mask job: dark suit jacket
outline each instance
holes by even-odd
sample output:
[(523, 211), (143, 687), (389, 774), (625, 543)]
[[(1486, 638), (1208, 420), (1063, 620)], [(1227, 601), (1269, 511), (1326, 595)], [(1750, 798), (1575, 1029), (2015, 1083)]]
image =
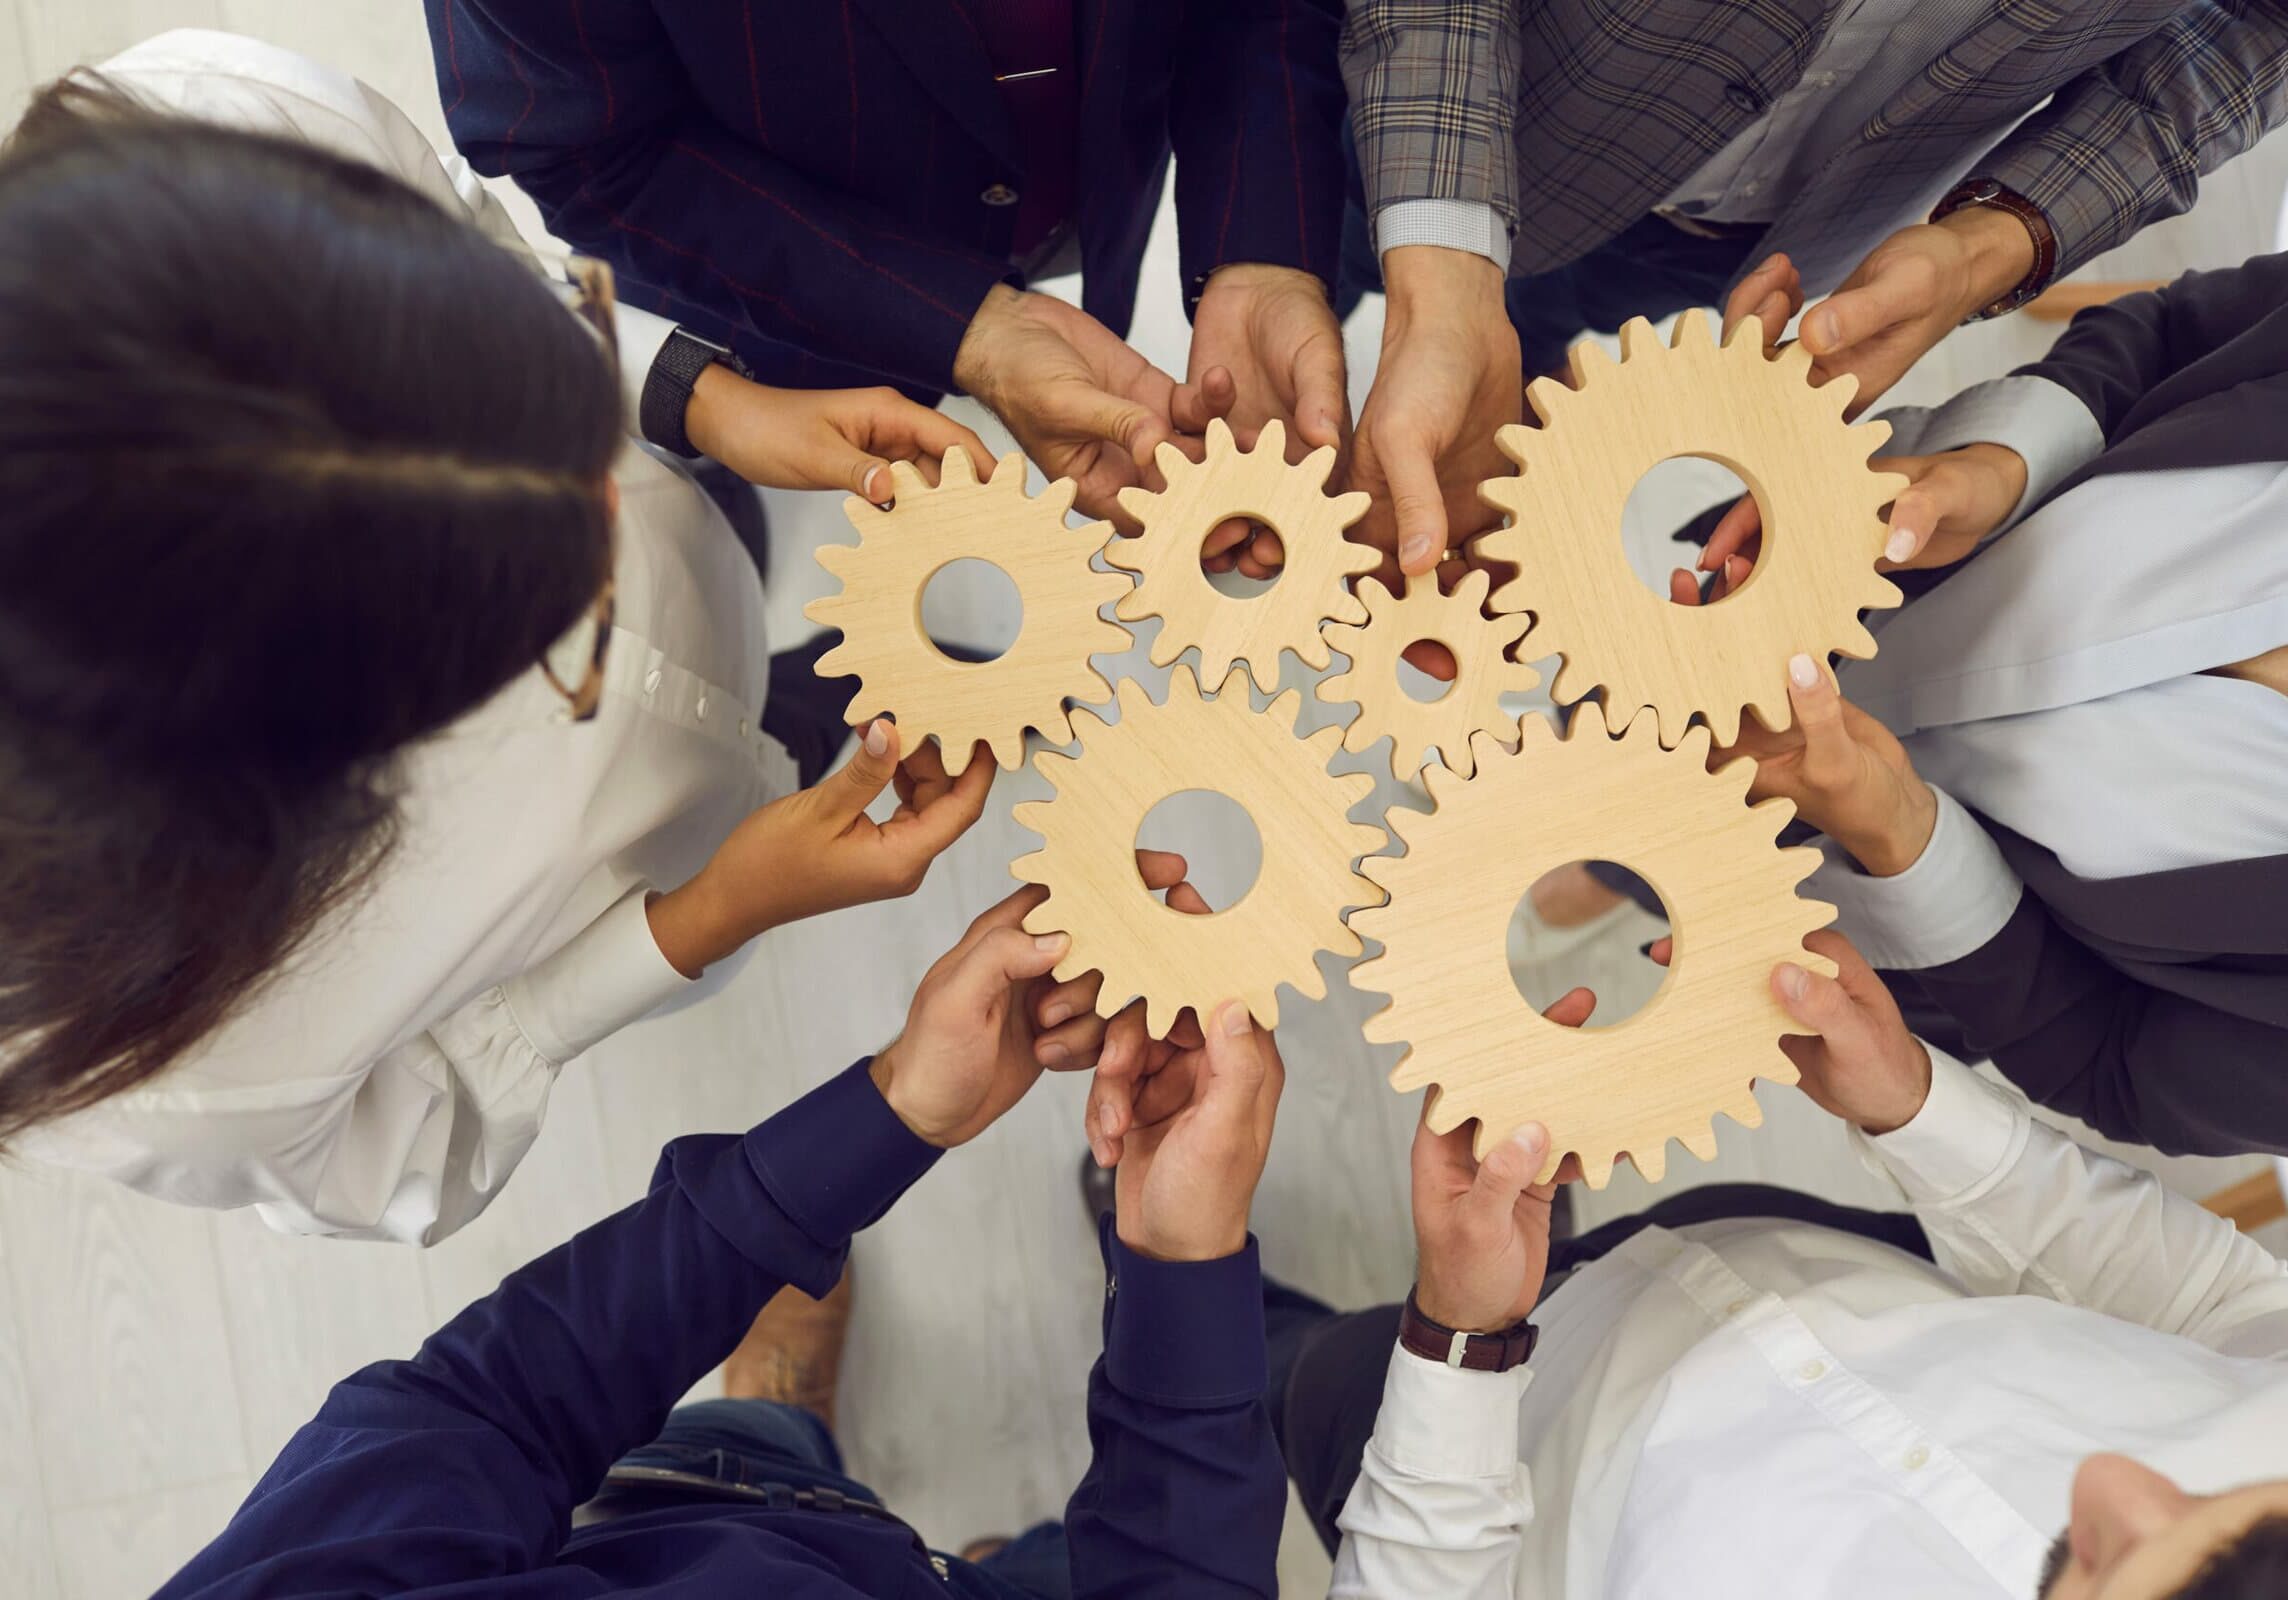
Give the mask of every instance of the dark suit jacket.
[[(568, 244), (613, 262), (630, 297), (738, 350), (766, 381), (808, 387), (891, 381), (915, 392), (947, 390), (960, 337), (990, 287), (1013, 276), (1008, 259), (1016, 208), (985, 197), (1026, 183), (1026, 152), (1016, 147), (970, 10), (987, 0), (425, 0), (444, 105), (457, 144), (480, 173), (513, 176)], [(1173, 153), (1187, 300), (1214, 267), (1244, 260), (1305, 268), (1332, 282), (1343, 206), (1338, 0), (1075, 0), (1080, 106), (1077, 226), (1089, 312), (1125, 332), (1149, 230)]]
[[(1944, 966), (1886, 975), (1920, 1028), (1986, 1056), (2038, 1101), (2081, 1117), (2109, 1136), (2177, 1152), (2288, 1151), (2288, 855), (2101, 880), (2077, 878), (2043, 844), (1981, 818), (2026, 889), (2014, 915), (1986, 946)], [(2046, 360), (2022, 370), (2064, 385), (2092, 409), (2108, 447), (2054, 492), (2105, 474), (2288, 460), (2288, 256), (2262, 256), (2232, 270), (2191, 273), (2163, 288), (2082, 313)]]

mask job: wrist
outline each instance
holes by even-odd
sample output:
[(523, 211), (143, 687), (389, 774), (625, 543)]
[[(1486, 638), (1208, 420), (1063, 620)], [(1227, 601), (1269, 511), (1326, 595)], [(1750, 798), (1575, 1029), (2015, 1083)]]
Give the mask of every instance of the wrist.
[(2024, 284), (2037, 264), (2037, 244), (2028, 223), (2005, 209), (1986, 205), (1966, 205), (1943, 216), (1936, 225), (1952, 233), (1966, 250), (1969, 283), (1957, 307), (1963, 319), (2010, 296)]
[(1493, 1307), (1472, 1303), (1467, 1296), (1456, 1296), (1438, 1284), (1433, 1276), (1424, 1273), (1414, 1288), (1415, 1305), (1424, 1317), (1444, 1328), (1471, 1335), (1496, 1333), (1509, 1326), (1514, 1319), (1508, 1315), (1508, 1306)]
[(995, 283), (973, 315), (956, 352), (952, 374), (956, 387), (962, 392), (985, 401), (993, 385), (994, 354), (1007, 327), (1027, 314), (1030, 295), (1004, 283)]
[(1474, 319), (1507, 315), (1503, 300), (1505, 277), (1499, 265), (1475, 252), (1434, 245), (1404, 245), (1386, 251), (1381, 258), (1387, 296), (1386, 325), (1403, 325), (1424, 314), (1462, 311)]
[[(717, 362), (698, 375), (684, 413), (684, 433), (691, 446), (703, 456), (721, 462), (733, 445), (727, 435), (733, 431), (732, 414), (743, 409), (742, 402), (749, 402), (761, 387)], [(750, 427), (757, 420), (749, 416)]]
[(1223, 1259), (1239, 1254), (1246, 1247), (1246, 1229), (1244, 1219), (1236, 1227), (1200, 1230), (1196, 1237), (1183, 1233), (1168, 1233), (1139, 1223), (1133, 1227), (1115, 1211), (1115, 1235), (1127, 1250), (1146, 1259), (1163, 1263), (1207, 1262)]
[(936, 1149), (951, 1149), (955, 1142), (950, 1136), (950, 1130), (923, 1115), (913, 1103), (913, 1097), (905, 1091), (905, 1080), (901, 1077), (903, 1034), (878, 1052), (868, 1066), (868, 1076), (892, 1113), (917, 1138)]
[(710, 966), (739, 949), (753, 934), (742, 934), (710, 868), (703, 871), (678, 889), (649, 897), (645, 914), (654, 940), (663, 958), (686, 978), (696, 980)]
[(1917, 775), (1906, 786), (1901, 803), (1880, 829), (1840, 840), (1865, 872), (1874, 877), (1894, 877), (1914, 866), (1921, 859), (1935, 830), (1937, 816), (1936, 795)]
[(1866, 1115), (1853, 1117), (1855, 1124), (1867, 1135), (1879, 1137), (1895, 1132), (1914, 1121), (1928, 1101), (1932, 1087), (1933, 1065), (1928, 1051), (1919, 1040), (1909, 1034), (1910, 1059), (1902, 1079), (1900, 1094), (1887, 1105)]

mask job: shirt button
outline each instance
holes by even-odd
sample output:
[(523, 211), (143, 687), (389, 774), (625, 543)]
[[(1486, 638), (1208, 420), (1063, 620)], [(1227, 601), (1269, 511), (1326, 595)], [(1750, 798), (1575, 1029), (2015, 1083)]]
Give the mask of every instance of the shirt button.
[(1826, 1364), (1818, 1359), (1806, 1360), (1798, 1369), (1798, 1375), (1804, 1382), (1814, 1382), (1823, 1377), (1827, 1369)]
[(1724, 92), (1726, 99), (1737, 109), (1751, 114), (1762, 111), (1765, 103), (1764, 98), (1752, 85), (1736, 82), (1727, 86)]
[(1016, 204), (1019, 198), (1017, 191), (1005, 184), (996, 182), (981, 192), (980, 199), (984, 204), (996, 207), (1006, 207)]
[(644, 681), (644, 688), (647, 695), (656, 693), (662, 681), (662, 674), (660, 670), (655, 668), (648, 673)]
[(707, 717), (709, 705), (707, 697), (701, 696), (695, 704), (695, 713), (698, 719), (703, 721)]
[(1919, 1470), (1927, 1464), (1930, 1453), (1927, 1448), (1919, 1445), (1909, 1450), (1904, 1459), (1904, 1464), (1910, 1470)]

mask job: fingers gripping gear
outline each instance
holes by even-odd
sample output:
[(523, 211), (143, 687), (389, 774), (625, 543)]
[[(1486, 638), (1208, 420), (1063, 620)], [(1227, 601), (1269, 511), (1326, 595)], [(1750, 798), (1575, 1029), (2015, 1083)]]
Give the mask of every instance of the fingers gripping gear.
[[(1372, 793), (1372, 777), (1326, 771), (1340, 736), (1331, 726), (1303, 739), (1292, 733), (1302, 697), (1291, 690), (1260, 713), (1251, 709), (1244, 677), (1234, 672), (1214, 699), (1203, 699), (1189, 669), (1177, 669), (1159, 706), (1131, 679), (1118, 687), (1118, 722), (1106, 723), (1085, 712), (1076, 719), (1082, 753), (1075, 759), (1044, 752), (1036, 761), (1056, 795), (1015, 807), (1016, 821), (1043, 837), (1043, 849), (1011, 863), (1014, 876), (1047, 887), (1050, 897), (1024, 919), (1030, 933), (1067, 932), (1071, 947), (1055, 971), (1060, 982), (1095, 969), (1104, 973), (1097, 1009), (1108, 1017), (1141, 994), (1151, 1034), (1164, 1037), (1186, 1006), (1204, 1015), (1220, 1000), (1237, 997), (1264, 1027), (1276, 1026), (1282, 983), (1313, 999), (1325, 994), (1316, 953), (1356, 956), (1362, 946), (1344, 925), (1343, 911), (1380, 900), (1379, 892), (1352, 869), (1355, 859), (1388, 843), (1382, 829), (1348, 821), (1349, 808)], [(1224, 792), (1261, 822), (1262, 859), (1255, 885), (1233, 906), (1202, 917), (1174, 911), (1143, 888), (1131, 846), (1145, 814), (1169, 795), (1204, 786)]]
[[(1478, 735), (1476, 777), (1429, 770), (1433, 812), (1391, 811), (1388, 821), (1407, 853), (1368, 859), (1361, 870), (1388, 893), (1388, 903), (1353, 916), (1354, 933), (1386, 948), (1352, 970), (1353, 984), (1394, 998), (1364, 1025), (1370, 1041), (1410, 1045), (1391, 1078), (1401, 1092), (1435, 1084), (1428, 1125), (1441, 1133), (1475, 1117), (1480, 1157), (1529, 1120), (1545, 1123), (1552, 1139), (1542, 1179), (1569, 1153), (1578, 1154), (1587, 1183), (1602, 1188), (1622, 1152), (1652, 1181), (1663, 1175), (1669, 1137), (1705, 1161), (1715, 1153), (1714, 1113), (1726, 1112), (1748, 1127), (1761, 1121), (1750, 1080), (1792, 1083), (1798, 1076), (1776, 1040), (1799, 1029), (1771, 995), (1769, 973), (1782, 959), (1830, 975), (1834, 964), (1803, 949), (1803, 937), (1831, 920), (1833, 907), (1798, 898), (1795, 887), (1819, 862), (1816, 850), (1773, 846), (1794, 808), (1782, 800), (1743, 804), (1754, 765), (1745, 759), (1708, 773), (1709, 734), (1695, 728), (1673, 752), (1659, 747), (1652, 717), (1639, 715), (1619, 739), (1609, 738), (1601, 710), (1584, 706), (1561, 741), (1543, 716), (1526, 715), (1515, 754)], [(1663, 987), (1645, 1010), (1609, 1030), (1566, 1029), (1537, 1016), (1519, 995), (1506, 965), (1505, 932), (1515, 906), (1540, 875), (1574, 860), (1616, 858), (1649, 880), (1668, 905), (1674, 930), (1673, 960)]]
[[(910, 463), (894, 462), (895, 506), (887, 512), (853, 496), (844, 503), (859, 544), (821, 546), (816, 559), (843, 582), (841, 591), (807, 605), (804, 615), (845, 635), (818, 663), (819, 675), (856, 674), (862, 682), (846, 710), (849, 721), (886, 713), (894, 717), (908, 752), (935, 735), (950, 776), (965, 771), (975, 742), (985, 741), (1003, 768), (1021, 765), (1027, 727), (1058, 744), (1071, 742), (1067, 700), (1104, 702), (1110, 687), (1089, 661), (1094, 654), (1123, 651), (1134, 642), (1128, 631), (1098, 614), (1132, 589), (1125, 577), (1092, 569), (1091, 558), (1111, 532), (1106, 523), (1067, 527), (1076, 485), (1063, 479), (1028, 499), (1022, 456), (1003, 457), (989, 482), (979, 483), (964, 450), (946, 450), (940, 486), (930, 488)], [(988, 663), (957, 663), (938, 650), (921, 626), (922, 593), (937, 570), (963, 557), (986, 561), (1007, 575), (1021, 598), (1020, 634), (1005, 653)]]
[[(1785, 664), (1793, 654), (1873, 656), (1876, 646), (1857, 613), (1900, 604), (1900, 591), (1873, 569), (1888, 535), (1880, 510), (1909, 480), (1869, 469), (1866, 459), (1890, 434), (1881, 421), (1846, 426), (1842, 413), (1856, 386), (1849, 378), (1811, 387), (1808, 354), (1796, 343), (1767, 358), (1753, 318), (1719, 348), (1703, 312), (1680, 316), (1671, 346), (1641, 317), (1623, 326), (1618, 366), (1591, 342), (1574, 346), (1572, 387), (1542, 378), (1527, 391), (1542, 428), (1506, 427), (1497, 440), (1520, 472), (1480, 485), (1483, 499), (1508, 514), (1509, 523), (1479, 540), (1480, 553), (1519, 569), (1491, 598), (1496, 611), (1532, 611), (1536, 655), (1561, 654), (1553, 695), (1567, 705), (1603, 687), (1605, 705), (1624, 718), (1653, 707), (1663, 743), (1676, 744), (1695, 712), (1705, 717), (1721, 745), (1735, 741), (1743, 707), (1774, 731), (1790, 724)], [(1632, 575), (1620, 535), (1623, 508), (1636, 481), (1656, 463), (1677, 456), (1700, 456), (1727, 466), (1747, 483), (1763, 511), (1763, 550), (1743, 585), (1717, 605), (1681, 607), (1651, 593)]]
[[(1471, 737), (1482, 731), (1514, 749), (1518, 717), (1502, 713), (1501, 696), (1534, 688), (1540, 679), (1532, 668), (1508, 659), (1506, 653), (1526, 632), (1529, 622), (1522, 614), (1488, 618), (1481, 611), (1491, 582), (1483, 570), (1472, 570), (1447, 594), (1440, 593), (1435, 573), (1407, 579), (1404, 599), (1396, 598), (1376, 579), (1364, 579), (1357, 588), (1370, 616), (1364, 625), (1330, 624), (1323, 632), (1331, 646), (1351, 659), (1349, 671), (1320, 681), (1315, 692), (1323, 702), (1355, 702), (1359, 710), (1344, 732), (1344, 748), (1358, 754), (1386, 735), (1393, 736), (1392, 763), (1395, 777), (1409, 781), (1423, 764), (1425, 750), (1434, 747), (1445, 765), (1464, 778), (1474, 771)], [(1415, 700), (1401, 686), (1398, 671), (1403, 651), (1426, 638), (1446, 645), (1456, 661), (1456, 677), (1441, 696), (1429, 702)]]
[[(1154, 664), (1169, 665), (1187, 648), (1199, 648), (1201, 682), (1221, 683), (1237, 660), (1245, 663), (1257, 687), (1268, 693), (1278, 686), (1280, 653), (1290, 650), (1312, 668), (1325, 668), (1330, 660), (1321, 621), (1364, 622), (1365, 608), (1349, 591), (1346, 581), (1373, 569), (1380, 558), (1373, 549), (1346, 541), (1342, 532), (1367, 511), (1369, 496), (1357, 492), (1331, 497), (1323, 491), (1337, 455), (1324, 446), (1291, 468), (1284, 459), (1285, 432), (1277, 420), (1265, 424), (1252, 451), (1240, 451), (1228, 426), (1218, 418), (1208, 424), (1205, 460), (1196, 464), (1165, 443), (1156, 457), (1168, 487), (1158, 495), (1134, 487), (1120, 491), (1120, 504), (1142, 525), (1140, 535), (1117, 538), (1105, 552), (1108, 563), (1140, 575), (1141, 581), (1115, 610), (1121, 620), (1163, 619), (1150, 651)], [(1285, 550), (1284, 566), (1270, 590), (1251, 596), (1225, 596), (1210, 583), (1199, 562), (1201, 545), (1218, 524), (1231, 517), (1253, 517), (1279, 533)]]

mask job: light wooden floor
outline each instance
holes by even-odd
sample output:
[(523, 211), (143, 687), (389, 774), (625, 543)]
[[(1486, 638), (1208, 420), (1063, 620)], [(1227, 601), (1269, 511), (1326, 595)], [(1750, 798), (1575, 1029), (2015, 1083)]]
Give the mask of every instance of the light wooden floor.
[[(499, 1204), (461, 1235), (429, 1253), (278, 1238), (246, 1216), (177, 1211), (95, 1183), (29, 1170), (0, 1170), (0, 1596), (102, 1600), (146, 1592), (216, 1529), (331, 1382), (366, 1361), (409, 1352), (424, 1334), (519, 1263), (639, 1193), (661, 1142), (685, 1130), (742, 1128), (888, 1037), (912, 982), (976, 911), (1008, 890), (1007, 861), (1032, 845), (1006, 808), (1040, 791), (1027, 774), (1004, 779), (992, 811), (912, 899), (774, 933), (706, 1001), (634, 1027), (564, 1073), (543, 1138)], [(844, 1412), (853, 1467), (942, 1544), (1054, 1514), (1086, 1462), (1082, 1386), (1097, 1345), (1098, 1268), (1072, 1189), (1082, 1085), (1054, 1079), (864, 1238)], [(1364, 1002), (1338, 979), (1327, 1002), (1295, 1006), (1280, 1033), (1291, 1081), (1256, 1218), (1270, 1270), (1344, 1306), (1398, 1296), (1411, 1275), (1402, 1157), (1415, 1109), (1382, 1084), (1393, 1053), (1359, 1041)], [(29, 84), (167, 26), (195, 24), (256, 31), (360, 73), (440, 130), (417, 8), (375, 0), (9, 0), (0, 15), (0, 115), (11, 115)], [(2113, 276), (2157, 276), (2266, 249), (2288, 162), (2281, 140), (2216, 178), (2198, 215), (2154, 230), (2123, 254)], [(1770, 1178), (1850, 1198), (1867, 1183), (1827, 1120), (1790, 1092), (1767, 1092), (1767, 1127), (1727, 1138), (1719, 1162), (1670, 1179)], [(773, 614), (783, 642), (803, 636), (798, 607), (825, 585), (807, 550), (843, 533), (832, 502), (777, 498)], [(2039, 353), (2046, 332), (2018, 321), (1961, 332), (1911, 379), (1913, 397), (1931, 397)], [(1154, 238), (1136, 341), (1157, 360), (1180, 369), (1184, 339), (1170, 229)], [(1590, 957), (1587, 975), (1615, 1006), (1652, 983), (1633, 929)], [(1305, 1535), (1282, 1560), (1288, 1593), (1318, 1593), (1326, 1566)], [(1232, 870), (1242, 846), (1228, 835), (1184, 842), (1209, 878)], [(1637, 1204), (1643, 1187), (1625, 1176), (1582, 1206), (1590, 1222)], [(2170, 1175), (2197, 1193), (2241, 1175), (2243, 1164), (2185, 1163)], [(1370, 301), (1350, 331), (1362, 393), (1380, 315)], [(984, 632), (997, 625), (972, 596), (954, 596), (945, 621)]]

